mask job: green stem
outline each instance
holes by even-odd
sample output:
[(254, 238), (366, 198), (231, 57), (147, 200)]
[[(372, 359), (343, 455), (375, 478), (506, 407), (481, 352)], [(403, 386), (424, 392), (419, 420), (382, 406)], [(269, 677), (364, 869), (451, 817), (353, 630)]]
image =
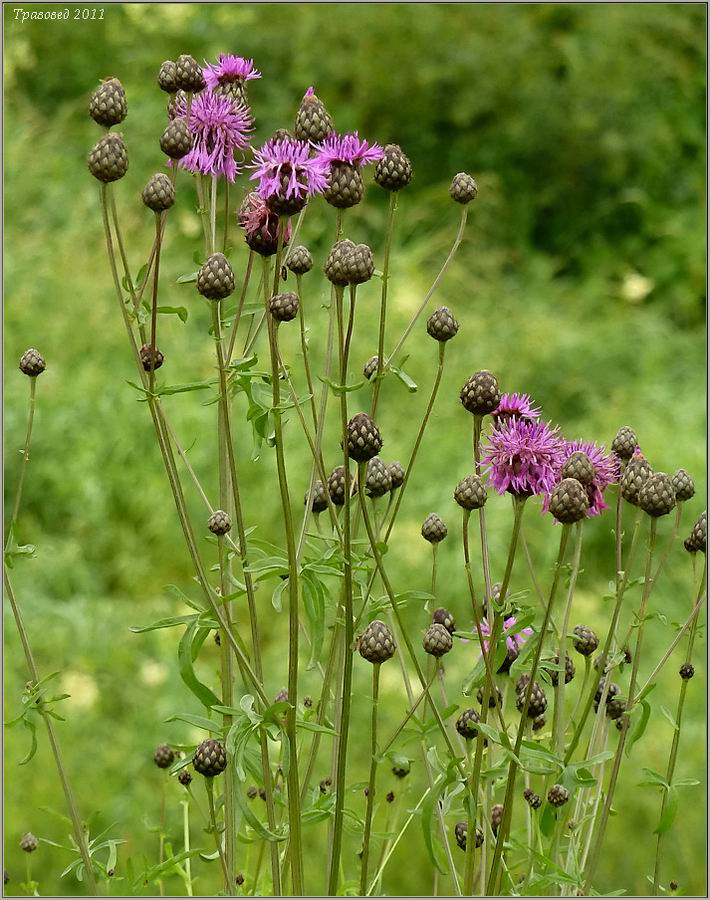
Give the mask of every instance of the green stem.
[[(629, 723), (629, 718), (627, 714), (622, 720), (623, 725), (620, 733), (605, 799), (600, 818), (595, 831), (595, 838), (584, 876), (584, 892), (589, 893), (603, 845), (607, 823), (622, 761)], [(653, 586), (653, 559), (656, 542), (657, 519), (650, 517), (650, 523), (646, 559), (643, 593), (638, 615), (638, 628), (630, 681), (627, 711), (630, 712), (636, 700), (635, 691), (639, 667), (647, 605)]]
[(380, 664), (373, 665), (372, 684), (371, 744), (371, 754), (368, 787), (368, 792), (361, 863), (360, 886), (360, 896), (366, 894), (369, 855), (374, 802), (377, 767), (377, 718), (379, 691)]
[[(674, 731), (667, 769), (666, 783), (672, 787), (681, 733), (682, 717), (686, 694), (689, 681), (682, 678), (675, 720), (676, 727)], [(688, 645), (685, 657), (685, 664), (691, 664), (699, 612), (698, 601), (702, 598), (703, 583), (705, 579), (706, 567), (705, 563), (700, 589), (696, 602), (697, 611), (693, 613)], [(664, 832), (659, 832), (657, 838), (654, 872), (653, 892), (656, 897), (659, 891), (660, 873), (662, 854), (662, 845)], [(668, 791), (664, 791), (661, 809), (661, 821), (663, 818), (668, 798)]]
[[(480, 507), (479, 512), (479, 524), (482, 566), (483, 570), (486, 601), (486, 614), (490, 622), (493, 614), (492, 601), (492, 581), (490, 571), (490, 564), (485, 512), (485, 507)], [(474, 414), (473, 439), (475, 472), (479, 477), (481, 474), (481, 446), (482, 416)]]
[(390, 192), (388, 212), (385, 235), (383, 262), (380, 312), (378, 338), (378, 362), (373, 391), (370, 416), (374, 418), (376, 414), (378, 400), (384, 373), (384, 345), (386, 325), (386, 315), (389, 283), (390, 277), (389, 272), (392, 241), (394, 230), (394, 223), (397, 206), (398, 192)]
[[(189, 854), (190, 848), (190, 832), (189, 809), (189, 800), (186, 796), (181, 802), (183, 809), (183, 835), (184, 851)], [(191, 865), (191, 858), (187, 856), (184, 863), (185, 873), (185, 883), (187, 896), (192, 897), (193, 893)]]
[(208, 802), (210, 826), (214, 836), (216, 846), (223, 872), (225, 891), (228, 896), (234, 896), (236, 892), (229, 868), (228, 868), (217, 823), (215, 808), (213, 777), (205, 777), (205, 784)]
[(156, 248), (154, 269), (153, 270), (153, 288), (151, 308), (151, 328), (150, 337), (151, 357), (149, 373), (149, 389), (151, 394), (154, 394), (155, 376), (155, 363), (157, 356), (157, 313), (159, 270), (161, 246), (161, 213), (155, 213), (155, 226), (156, 230), (155, 241)]
[(6, 551), (9, 550), (11, 538), (17, 522), (19, 514), (23, 492), (23, 488), (30, 455), (30, 448), (35, 410), (37, 377), (30, 377), (30, 388), (28, 412), (26, 435), (22, 456), (22, 460), (13, 510), (6, 542)]
[(298, 311), (299, 317), (299, 322), (300, 338), (303, 362), (307, 385), (310, 396), (310, 404), (313, 418), (314, 428), (317, 433), (318, 425), (318, 418), (315, 400), (315, 393), (309, 359), (308, 345), (306, 337), (305, 314), (302, 291), (302, 276), (297, 274), (296, 278), (299, 301)]
[(509, 834), (512, 816), (513, 798), (518, 766), (516, 759), (518, 759), (525, 729), (526, 719), (544, 642), (548, 628), (561, 575), (561, 571), (569, 536), (569, 525), (563, 525), (553, 579), (547, 604), (534, 655), (530, 673), (530, 677), (524, 697), (514, 751), (514, 758), (510, 761), (505, 797), (503, 803), (504, 808), (503, 817), (498, 834), (487, 887), (487, 894), (495, 894), (498, 886), (503, 850)]
[[(74, 795), (64, 763), (63, 757), (52, 719), (40, 705), (38, 708), (46, 725), (49, 741), (71, 821), (75, 840), (83, 862), (87, 886), (91, 894), (96, 894), (97, 886), (86, 835), (78, 810)], [(13, 615), (23, 649), (28, 670), (32, 681), (36, 684), (41, 680), (31, 647), (29, 636), (26, 630), (19, 605), (7, 570), (4, 565), (3, 576), (6, 593), (10, 603)]]
[(583, 531), (583, 520), (575, 524), (575, 540), (573, 562), (559, 638), (558, 660), (563, 669), (557, 672), (557, 683), (554, 694), (553, 731), (553, 744), (554, 752), (560, 754), (564, 749), (564, 702), (566, 659), (567, 636), (572, 605), (577, 580), (580, 568)]
[[(271, 362), (272, 408), (278, 478), (288, 557), (289, 625), (288, 682), (289, 709), (287, 715), (286, 731), (289, 741), (288, 790), (289, 838), (293, 894), (300, 896), (304, 894), (303, 872), (303, 858), (301, 832), (301, 813), (297, 750), (296, 713), (298, 697), (299, 639), (299, 576), (291, 507), (285, 462), (280, 390), (278, 344), (278, 328), (268, 313), (268, 299), (265, 292), (265, 302)], [(274, 294), (278, 285), (279, 270), (284, 240), (284, 222), (279, 225), (279, 233), (275, 267)]]
[(231, 325), (230, 338), (225, 360), (228, 366), (231, 362), (240, 323), (247, 292), (250, 281), (253, 267), (255, 253), (250, 249), (239, 299), (236, 313)]

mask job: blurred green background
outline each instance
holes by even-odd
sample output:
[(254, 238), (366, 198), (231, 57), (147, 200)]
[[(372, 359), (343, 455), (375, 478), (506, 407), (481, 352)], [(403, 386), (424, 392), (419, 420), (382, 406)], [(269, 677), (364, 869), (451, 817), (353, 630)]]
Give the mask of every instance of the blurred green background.
[[(146, 259), (153, 227), (138, 195), (148, 176), (164, 165), (158, 147), (166, 100), (154, 81), (161, 60), (186, 52), (210, 60), (222, 51), (253, 57), (264, 78), (250, 86), (258, 144), (277, 127), (290, 126), (302, 94), (312, 84), (343, 130), (357, 129), (370, 140), (400, 143), (412, 160), (417, 178), (400, 197), (394, 252), (389, 346), (400, 334), (447, 254), (459, 219), (446, 187), (456, 171), (473, 172), (480, 186), (462, 246), (434, 301), (451, 307), (461, 323), (414, 481), (387, 562), (398, 589), (427, 590), (430, 559), (418, 527), (432, 509), (449, 521), (450, 537), (440, 548), (441, 602), (469, 624), (453, 486), (470, 468), (470, 420), (457, 401), (460, 384), (479, 367), (494, 370), (504, 390), (528, 391), (568, 436), (609, 443), (620, 424), (632, 424), (655, 469), (687, 468), (696, 478), (697, 494), (684, 511), (682, 534), (705, 506), (704, 288), (705, 284), (705, 8), (702, 4), (499, 5), (107, 5), (103, 20), (65, 22), (20, 22), (5, 5), (5, 369), (6, 525), (18, 475), (29, 388), (16, 363), (27, 346), (38, 346), (49, 364), (38, 384), (38, 412), (18, 539), (37, 545), (36, 559), (17, 563), (14, 578), (42, 672), (62, 671), (67, 722), (58, 727), (83, 813), (128, 842), (121, 848), (117, 876), (155, 861), (162, 775), (150, 761), (156, 743), (200, 739), (188, 726), (163, 722), (172, 712), (202, 712), (178, 675), (175, 630), (133, 635), (127, 628), (183, 611), (164, 585), (195, 589), (147, 411), (126, 381), (134, 376), (106, 262), (96, 186), (84, 161), (99, 132), (86, 113), (87, 98), (102, 76), (118, 75), (127, 90), (130, 114), (122, 127), (132, 163), (116, 191), (134, 273)], [(676, 706), (680, 657), (676, 652), (653, 695), (655, 716), (625, 765), (596, 887), (644, 894), (652, 867), (659, 795), (637, 785), (641, 766), (664, 770), (673, 730), (659, 708)], [(161, 267), (161, 304), (188, 306), (188, 323), (164, 315), (160, 324), (165, 380), (175, 383), (213, 377), (207, 314), (192, 285), (176, 285), (202, 243), (192, 187), (182, 174)], [(702, 779), (702, 786), (681, 789), (681, 814), (667, 841), (663, 880), (677, 879), (684, 894), (705, 893), (705, 633), (687, 700), (678, 775)], [(20, 893), (26, 861), (17, 844), (24, 831), (64, 841), (63, 804), (44, 735), (36, 759), (20, 769), (27, 736), (13, 729), (5, 742), (5, 859), (10, 893)], [(421, 325), (410, 340), (406, 369), (421, 388), (411, 395), (394, 378), (385, 383), (379, 416), (387, 459), (406, 459), (434, 377), (436, 350)], [(586, 527), (586, 549), (573, 618), (605, 631), (609, 610), (602, 599), (614, 570), (610, 514)], [(271, 451), (252, 462), (242, 400), (236, 404), (247, 516), (262, 537), (282, 542), (282, 527)], [(211, 497), (215, 496), (214, 409), (200, 393), (168, 397), (166, 408)], [(653, 598), (652, 609), (668, 617), (648, 624), (646, 674), (691, 606), (689, 557), (677, 546)], [(326, 285), (319, 272), (334, 231), (334, 211), (319, 200), (309, 209), (301, 235), (317, 259), (304, 289), (317, 368), (324, 338)], [(389, 894), (428, 893), (432, 882), (417, 819), (393, 858), (384, 886)], [(271, 584), (260, 591), (270, 696), (285, 685), (285, 617), (270, 606)], [(380, 262), (387, 197), (372, 185), (364, 203), (346, 216), (346, 235), (370, 243)], [(5, 618), (5, 719), (17, 716), (26, 673), (11, 616)], [(69, 855), (44, 844), (31, 860), (42, 893), (81, 893), (73, 878), (59, 879)], [(375, 351), (378, 289), (374, 282), (359, 291), (354, 370)], [(549, 521), (530, 508), (526, 528), (541, 580), (548, 584), (557, 537)], [(307, 484), (307, 456), (295, 418), (288, 428), (291, 487), (296, 507)], [(490, 498), (494, 575), (501, 576), (509, 527), (508, 502)], [(356, 702), (351, 782), (365, 778), (368, 705)], [(394, 665), (383, 682), (383, 734), (395, 725), (406, 703)], [(402, 810), (421, 796), (421, 762), (404, 783), (382, 770), (382, 785), (402, 793)], [(446, 667), (452, 697), (476, 655), (460, 644)], [(323, 824), (306, 830), (315, 889), (321, 889)], [(200, 677), (217, 686), (218, 651), (208, 641), (199, 662)], [(170, 836), (180, 846), (179, 785), (168, 785)], [(218, 889), (217, 866), (199, 863), (198, 894)], [(338, 463), (335, 427), (326, 437), (326, 466)], [(304, 672), (302, 692), (318, 695), (317, 673)], [(356, 692), (362, 697), (370, 672), (356, 662)], [(355, 873), (357, 840), (346, 843), (346, 870)], [(515, 570), (515, 590), (530, 588), (522, 559)], [(295, 334), (285, 334), (284, 353), (298, 365)], [(245, 250), (235, 233), (232, 263), (241, 272)], [(350, 397), (353, 411), (370, 403), (365, 389)], [(424, 627), (426, 612), (410, 608), (412, 629)], [(205, 511), (190, 494), (198, 534)], [(196, 821), (194, 842), (212, 849)], [(352, 807), (364, 814), (362, 794), (353, 794)], [(672, 522), (663, 520), (659, 532), (667, 541)], [(329, 774), (325, 752), (315, 774)]]

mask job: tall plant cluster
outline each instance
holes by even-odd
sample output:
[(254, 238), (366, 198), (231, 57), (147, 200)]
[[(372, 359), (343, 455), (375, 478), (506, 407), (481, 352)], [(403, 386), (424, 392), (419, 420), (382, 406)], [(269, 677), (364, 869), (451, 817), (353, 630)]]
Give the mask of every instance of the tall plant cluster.
[[(647, 769), (645, 781), (660, 792), (653, 891), (660, 892), (679, 788), (692, 782), (675, 777), (685, 697), (693, 674), (693, 650), (706, 589), (706, 512), (698, 517), (683, 543), (695, 580), (686, 615), (660, 659), (650, 659), (643, 642), (656, 584), (670, 564), (683, 565), (678, 546), (684, 505), (694, 497), (694, 482), (682, 468), (672, 475), (654, 471), (630, 426), (620, 427), (610, 445), (566, 438), (526, 393), (502, 391), (498, 377), (486, 369), (474, 372), (461, 389), (461, 442), (470, 443), (470, 473), (457, 484), (439, 484), (442, 500), (452, 494), (461, 516), (454, 528), (434, 512), (421, 525), (422, 545), (431, 559), (431, 580), (414, 591), (394, 585), (388, 560), (405, 498), (411, 495), (449, 349), (460, 328), (453, 310), (429, 308), (464, 234), (477, 182), (466, 172), (454, 175), (449, 191), (461, 214), (450, 251), (401, 336), (388, 335), (389, 290), (401, 194), (412, 180), (412, 164), (400, 147), (341, 133), (312, 87), (306, 90), (290, 129), (279, 129), (262, 147), (254, 147), (249, 84), (262, 77), (252, 60), (227, 54), (204, 67), (186, 54), (160, 65), (157, 82), (168, 98), (165, 128), (155, 143), (166, 164), (146, 181), (141, 201), (153, 214), (153, 243), (139, 271), (129, 262), (114, 185), (129, 169), (128, 148), (117, 127), (129, 112), (124, 88), (115, 77), (101, 83), (90, 99), (89, 113), (105, 131), (88, 156), (88, 169), (98, 182), (101, 215), (115, 300), (136, 369), (135, 387), (152, 424), (195, 579), (175, 615), (133, 630), (182, 629), (178, 659), (197, 711), (171, 717), (206, 736), (202, 742), (158, 746), (153, 763), (166, 772), (155, 863), (139, 873), (122, 864), (119, 839), (91, 835), (79, 812), (55, 732), (56, 702), (37, 667), (10, 574), (15, 561), (32, 550), (16, 541), (38, 380), (46, 365), (38, 350), (27, 350), (19, 366), (31, 384), (28, 429), (5, 557), (5, 585), (30, 674), (20, 720), (33, 731), (40, 718), (47, 729), (72, 824), (72, 871), (94, 892), (120, 879), (122, 893), (140, 892), (178, 874), (188, 896), (204, 891), (205, 875), (218, 866), (224, 895), (381, 895), (390, 891), (391, 860), (404, 836), (430, 860), (431, 879), (419, 892), (446, 895), (591, 895), (619, 779), (639, 777), (628, 758), (654, 715), (651, 693), (665, 664), (682, 656), (673, 738), (664, 774)], [(194, 335), (214, 349), (214, 378), (183, 384), (170, 383), (170, 350), (159, 328), (177, 280), (210, 310), (209, 333)], [(416, 338), (436, 344), (436, 366), (423, 419), (413, 423), (405, 462), (384, 458), (389, 423), (404, 416), (385, 389), (395, 379), (412, 384), (403, 367), (405, 345)], [(600, 635), (579, 620), (574, 606), (585, 532), (606, 522), (614, 558), (605, 629)], [(178, 392), (201, 397), (213, 397), (216, 496), (208, 495), (170, 419), (169, 398)], [(243, 449), (254, 441), (274, 457), (282, 528), (265, 538), (255, 529), (260, 511), (245, 504), (243, 487), (252, 466)], [(196, 206), (204, 230), (197, 271), (183, 276), (161, 269), (162, 250), (171, 237), (171, 209), (177, 201)], [(274, 700), (267, 694), (262, 630), (273, 605), (288, 612), (288, 636), (280, 653), (284, 689)], [(348, 238), (369, 179), (390, 198), (384, 231), (376, 248)], [(536, 564), (525, 540), (525, 520), (536, 506), (558, 551), (551, 572)], [(458, 541), (467, 594), (454, 597), (437, 568), (437, 549), (443, 540)], [(489, 501), (509, 508), (508, 552), (498, 560), (490, 552), (485, 510)], [(398, 727), (383, 734), (381, 666), (399, 669), (403, 700), (387, 715)], [(297, 240), (306, 216), (320, 223), (333, 242), (321, 261)], [(208, 638), (219, 644), (220, 674), (210, 686), (199, 679), (194, 666)], [(404, 780), (419, 767), (421, 792), (383, 793), (381, 768)], [(476, 662), (463, 683), (452, 683), (444, 664), (449, 653), (472, 654)], [(375, 353), (360, 372), (350, 353), (356, 328), (369, 335)], [(373, 279), (380, 292), (379, 317), (358, 310), (358, 288)], [(327, 281), (328, 326), (324, 333), (311, 326), (321, 278)], [(320, 673), (320, 696), (304, 697), (300, 684), (305, 666)], [(353, 669), (370, 665), (371, 691), (363, 697), (353, 693)], [(290, 460), (285, 435), (309, 450), (308, 472)], [(173, 846), (171, 810), (180, 802), (183, 849)], [(300, 353), (289, 357), (282, 329), (296, 331)], [(360, 705), (371, 724), (364, 734), (351, 726)], [(523, 571), (534, 586), (533, 597), (516, 587)], [(363, 759), (368, 768), (367, 785), (352, 783)], [(197, 518), (187, 505), (193, 494), (204, 507)], [(21, 846), (31, 854), (39, 843), (28, 833)], [(365, 410), (352, 402), (366, 388)]]

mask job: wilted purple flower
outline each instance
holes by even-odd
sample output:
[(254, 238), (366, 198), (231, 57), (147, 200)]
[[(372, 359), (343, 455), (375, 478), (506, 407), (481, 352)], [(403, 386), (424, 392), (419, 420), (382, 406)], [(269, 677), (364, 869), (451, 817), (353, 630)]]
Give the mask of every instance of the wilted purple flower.
[[(618, 481), (620, 476), (620, 463), (615, 454), (605, 454), (605, 448), (594, 443), (576, 440), (571, 442), (566, 442), (562, 453), (560, 466), (562, 466), (574, 452), (581, 452), (587, 455), (594, 467), (594, 477), (591, 484), (586, 487), (590, 505), (587, 511), (587, 516), (596, 516), (608, 507), (603, 498), (603, 492), (609, 485)], [(544, 507), (546, 511), (549, 504), (549, 494), (545, 499)]]
[(500, 494), (507, 492), (524, 497), (532, 495), (551, 492), (556, 482), (565, 445), (557, 427), (552, 428), (544, 422), (533, 422), (520, 419), (514, 419), (502, 423), (489, 435), (482, 459), (489, 464), (488, 472), (495, 490)]
[(317, 157), (310, 158), (310, 147), (308, 143), (294, 139), (284, 138), (269, 141), (255, 152), (252, 167), (256, 170), (250, 179), (259, 181), (258, 191), (271, 207), (280, 212), (288, 212), (292, 209), (298, 210), (311, 195), (323, 191), (327, 185), (327, 164)]
[[(225, 176), (231, 183), (235, 180), (239, 167), (234, 157), (235, 151), (243, 150), (249, 146), (249, 134), (252, 124), (250, 113), (246, 107), (235, 104), (229, 97), (205, 91), (194, 96), (191, 104), (188, 125), (194, 137), (193, 149), (178, 162), (180, 166), (190, 172), (216, 176)], [(180, 99), (177, 103), (177, 114), (183, 116), (187, 114), (186, 102)]]
[[(250, 192), (245, 198), (238, 213), (238, 223), (244, 229), (246, 241), (250, 248), (255, 250), (263, 255), (272, 255), (277, 251), (278, 241), (278, 233), (280, 220), (279, 216), (270, 209), (264, 199), (256, 192)], [(284, 232), (284, 246), (288, 244), (292, 233), (291, 223), (287, 222)]]
[(377, 161), (382, 158), (384, 151), (378, 144), (369, 145), (368, 140), (360, 139), (357, 131), (353, 133), (342, 135), (332, 134), (316, 145), (317, 158), (323, 161), (328, 167), (333, 164), (342, 164), (361, 167)]
[(261, 78), (261, 73), (253, 66), (253, 60), (230, 54), (219, 54), (217, 64), (207, 64), (203, 69), (203, 75), (208, 88), (212, 90), (235, 82), (240, 83)]
[(498, 407), (491, 414), (495, 425), (514, 419), (531, 420), (538, 419), (541, 414), (541, 410), (535, 406), (531, 398), (528, 394), (513, 393), (505, 393), (501, 397)]
[[(509, 651), (517, 655), (529, 636), (533, 635), (533, 629), (530, 627), (524, 627), (517, 633), (507, 634), (506, 639), (506, 645)], [(487, 654), (489, 649), (489, 642), (486, 638), (490, 638), (491, 629), (485, 618), (481, 620), (480, 629), (480, 634), (484, 636), (483, 645)], [(504, 620), (504, 631), (508, 632), (515, 626), (517, 621), (515, 616), (511, 616)]]

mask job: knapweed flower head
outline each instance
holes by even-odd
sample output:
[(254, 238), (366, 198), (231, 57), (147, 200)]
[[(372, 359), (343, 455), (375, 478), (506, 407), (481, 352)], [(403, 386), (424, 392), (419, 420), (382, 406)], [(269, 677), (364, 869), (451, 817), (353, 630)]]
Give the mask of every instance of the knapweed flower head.
[[(269, 255), (276, 252), (280, 217), (271, 210), (264, 199), (256, 192), (251, 192), (246, 197), (238, 213), (238, 223), (244, 230), (247, 243), (251, 248), (263, 252), (268, 251)], [(288, 244), (292, 233), (291, 223), (287, 222), (284, 232), (284, 245)]]
[(316, 193), (322, 192), (327, 187), (327, 164), (317, 157), (310, 157), (310, 147), (307, 142), (285, 138), (268, 141), (255, 153), (253, 166), (255, 170), (250, 180), (259, 180), (258, 193), (268, 202), (276, 198), (287, 200), (304, 200)]
[(495, 425), (512, 420), (512, 419), (533, 420), (539, 419), (541, 412), (540, 408), (536, 407), (529, 394), (513, 393), (505, 393), (501, 397), (498, 407), (491, 414)]
[(507, 492), (523, 497), (551, 492), (558, 479), (565, 443), (557, 428), (543, 422), (513, 419), (502, 423), (489, 435), (482, 459), (488, 464), (488, 473), (495, 490), (500, 494)]
[[(562, 466), (574, 452), (582, 452), (588, 457), (594, 468), (594, 476), (591, 484), (585, 486), (589, 499), (590, 505), (587, 511), (587, 516), (596, 516), (608, 507), (603, 498), (603, 493), (609, 485), (618, 482), (620, 475), (620, 466), (619, 461), (615, 454), (607, 454), (604, 447), (591, 442), (577, 440), (565, 443), (561, 462)], [(545, 510), (549, 505), (549, 494), (545, 499)]]
[(328, 167), (334, 164), (341, 164), (362, 167), (368, 164), (376, 162), (382, 158), (384, 151), (378, 144), (369, 144), (367, 140), (359, 138), (358, 131), (342, 135), (332, 134), (316, 145), (317, 157)]
[(254, 67), (253, 60), (230, 54), (219, 54), (217, 64), (207, 64), (203, 69), (203, 74), (208, 90), (213, 90), (236, 82), (240, 83), (261, 78), (261, 73)]
[[(234, 154), (249, 147), (249, 135), (252, 125), (251, 115), (245, 106), (235, 104), (228, 96), (205, 91), (193, 97), (188, 124), (194, 139), (192, 150), (180, 160), (179, 165), (190, 172), (227, 178), (231, 183), (240, 171)], [(178, 105), (177, 115), (187, 115), (186, 101), (181, 100)]]
[[(517, 654), (530, 636), (534, 633), (532, 627), (524, 627), (517, 633), (511, 630), (515, 627), (517, 621), (515, 616), (511, 616), (504, 620), (504, 631), (506, 634), (505, 642), (508, 649), (512, 653)], [(489, 649), (489, 638), (491, 633), (491, 629), (485, 617), (480, 624), (480, 632), (483, 637), (483, 645), (487, 654)]]

